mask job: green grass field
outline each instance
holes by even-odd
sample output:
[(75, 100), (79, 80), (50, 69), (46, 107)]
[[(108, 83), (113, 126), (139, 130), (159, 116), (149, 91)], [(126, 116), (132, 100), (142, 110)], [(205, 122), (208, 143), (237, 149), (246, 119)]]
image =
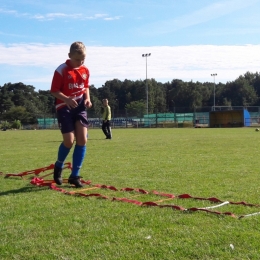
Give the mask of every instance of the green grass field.
[[(17, 259), (76, 259), (111, 260), (148, 259), (259, 259), (260, 215), (240, 219), (203, 212), (184, 212), (169, 208), (149, 207), (141, 207), (133, 204), (102, 199), (71, 196), (43, 187), (37, 187), (30, 184), (30, 175), (23, 178), (6, 178), (0, 175), (0, 260)], [(260, 165), (258, 152), (260, 132), (255, 132), (253, 128), (235, 128), (231, 129), (113, 129), (113, 140), (105, 140), (101, 130), (90, 130), (87, 155), (81, 171), (84, 180), (91, 180), (93, 184), (104, 184), (122, 188), (127, 187), (144, 189), (148, 191), (158, 191), (177, 195), (187, 193), (193, 196), (204, 197), (213, 197), (234, 202), (243, 201), (255, 204), (259, 204), (259, 181)], [(0, 131), (0, 173), (17, 173), (50, 165), (55, 162), (58, 147), (61, 141), (61, 133), (57, 130), (25, 131)], [(256, 212), (260, 212), (260, 208), (237, 205), (226, 205), (215, 210), (223, 212), (231, 212), (238, 216)], [(137, 196), (133, 193), (115, 192), (103, 189), (91, 191), (98, 192), (108, 196), (127, 197), (145, 201), (154, 201), (162, 199), (151, 195)], [(208, 201), (189, 199), (175, 199), (164, 202), (185, 207), (204, 207), (216, 205)], [(71, 191), (76, 189), (65, 184), (61, 186)], [(72, 150), (66, 161), (71, 162)], [(66, 169), (63, 177), (68, 177), (69, 173)]]

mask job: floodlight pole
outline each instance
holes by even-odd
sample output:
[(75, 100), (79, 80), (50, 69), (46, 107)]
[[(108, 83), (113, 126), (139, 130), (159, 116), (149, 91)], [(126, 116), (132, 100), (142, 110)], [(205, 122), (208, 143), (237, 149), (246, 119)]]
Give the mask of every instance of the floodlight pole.
[(215, 76), (217, 76), (217, 73), (214, 73), (210, 75), (214, 77), (214, 100), (213, 111), (215, 111)]
[(149, 119), (148, 117), (149, 113), (148, 110), (149, 112), (148, 107), (148, 91), (147, 76), (147, 56), (148, 58), (151, 54), (152, 53), (147, 53), (145, 54), (141, 54), (143, 55), (141, 56), (146, 58), (146, 106), (147, 120)]

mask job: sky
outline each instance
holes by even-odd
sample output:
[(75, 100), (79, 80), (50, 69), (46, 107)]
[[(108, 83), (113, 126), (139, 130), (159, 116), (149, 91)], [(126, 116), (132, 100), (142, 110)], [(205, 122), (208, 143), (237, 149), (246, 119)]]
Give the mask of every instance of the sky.
[[(180, 79), (186, 81), (212, 82), (212, 81), (225, 83), (234, 80), (248, 71), (254, 73), (260, 71), (260, 0), (88, 0), (65, 0), (61, 1), (47, 0), (0, 0), (0, 86), (9, 83), (21, 82), (25, 84), (34, 86), (36, 91), (50, 89), (53, 73), (58, 66), (66, 61), (71, 43), (75, 41), (83, 41), (87, 48), (87, 53), (85, 64), (90, 70), (90, 83), (97, 88), (102, 87), (106, 81), (116, 79), (123, 80), (145, 80), (146, 76), (162, 83), (170, 82), (174, 79)], [(152, 53), (147, 57), (142, 57), (142, 54)], [(217, 73), (216, 78), (210, 75)]]

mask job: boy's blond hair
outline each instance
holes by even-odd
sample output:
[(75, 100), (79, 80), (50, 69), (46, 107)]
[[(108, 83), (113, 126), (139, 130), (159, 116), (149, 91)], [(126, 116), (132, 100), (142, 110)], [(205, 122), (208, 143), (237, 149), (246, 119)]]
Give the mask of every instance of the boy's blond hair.
[(86, 53), (86, 49), (85, 45), (81, 42), (77, 41), (77, 42), (72, 43), (70, 47), (70, 54), (78, 53), (80, 54), (84, 54)]

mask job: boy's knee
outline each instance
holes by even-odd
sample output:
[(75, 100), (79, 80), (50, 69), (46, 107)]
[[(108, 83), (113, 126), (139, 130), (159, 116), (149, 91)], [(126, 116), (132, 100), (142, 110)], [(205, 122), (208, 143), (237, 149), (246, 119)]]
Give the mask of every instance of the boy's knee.
[(83, 140), (85, 139), (80, 140), (76, 141), (76, 144), (80, 146), (85, 146), (87, 142), (87, 139)]
[(70, 149), (72, 148), (74, 141), (75, 140), (71, 141), (67, 141), (65, 142), (64, 140), (64, 146)]

